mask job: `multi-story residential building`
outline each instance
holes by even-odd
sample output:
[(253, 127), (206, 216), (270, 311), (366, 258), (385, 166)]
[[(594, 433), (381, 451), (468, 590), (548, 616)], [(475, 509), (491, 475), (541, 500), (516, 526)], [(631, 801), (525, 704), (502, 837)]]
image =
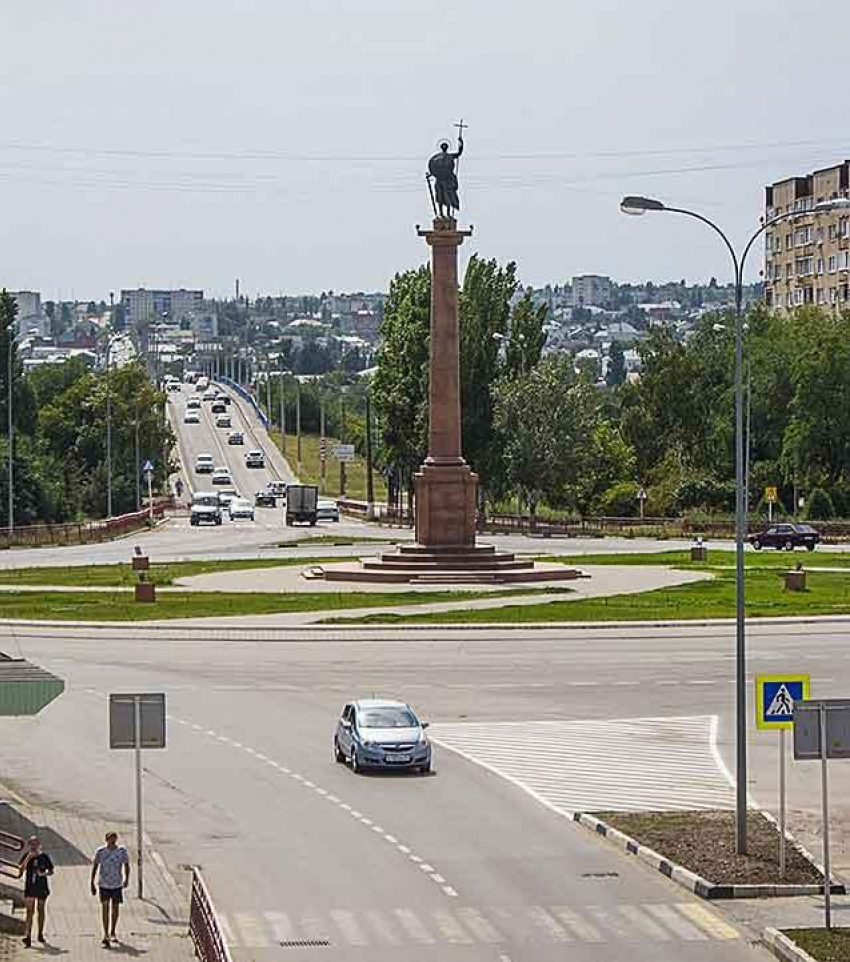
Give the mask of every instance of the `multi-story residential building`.
[(850, 160), (837, 165), (818, 170), (806, 176), (788, 178), (766, 187), (765, 216), (767, 221), (790, 212), (799, 214), (768, 228), (765, 235), (765, 301), (770, 308), (784, 310), (808, 304), (844, 310), (850, 308), (850, 214), (845, 210), (821, 213), (814, 210), (819, 203), (850, 196)]
[(42, 334), (48, 332), (49, 324), (42, 307), (41, 297), (39, 292), (23, 291), (10, 293), (17, 306), (17, 313), (15, 321), (16, 330), (20, 333), (28, 333), (34, 331)]
[(121, 291), (121, 304), (124, 310), (127, 323), (133, 325), (146, 324), (153, 320), (159, 320), (167, 315), (168, 320), (176, 322), (192, 317), (203, 310), (203, 290), (157, 290), (137, 289)]
[(610, 303), (613, 289), (610, 277), (595, 275), (582, 275), (572, 277), (572, 301), (573, 307), (607, 307)]

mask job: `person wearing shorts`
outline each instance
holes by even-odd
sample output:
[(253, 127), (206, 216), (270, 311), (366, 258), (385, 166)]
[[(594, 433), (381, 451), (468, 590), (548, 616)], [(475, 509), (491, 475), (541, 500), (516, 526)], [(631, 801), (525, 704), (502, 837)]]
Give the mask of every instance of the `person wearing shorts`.
[(99, 895), (101, 901), (103, 933), (102, 945), (106, 948), (110, 948), (110, 940), (117, 941), (116, 930), (121, 905), (123, 901), (123, 890), (129, 885), (130, 869), (129, 857), (126, 848), (118, 845), (118, 834), (110, 830), (105, 837), (106, 844), (97, 849), (92, 862), (91, 881), (91, 895)]
[(19, 875), (25, 875), (24, 898), (26, 911), (25, 934), (22, 940), (25, 947), (31, 947), (32, 930), (34, 918), (37, 914), (38, 930), (37, 938), (40, 943), (45, 943), (44, 929), (45, 921), (45, 905), (50, 893), (49, 888), (48, 877), (53, 875), (54, 866), (49, 856), (41, 850), (40, 839), (33, 835), (28, 841), (27, 848), (22, 856), (19, 867)]

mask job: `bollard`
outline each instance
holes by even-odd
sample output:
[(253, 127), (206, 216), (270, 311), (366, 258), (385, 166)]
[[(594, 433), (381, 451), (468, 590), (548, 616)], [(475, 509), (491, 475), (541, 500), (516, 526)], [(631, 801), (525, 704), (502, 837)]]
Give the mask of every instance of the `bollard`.
[(785, 589), (789, 591), (806, 591), (806, 572), (800, 568), (786, 571), (784, 576), (785, 580)]
[(707, 561), (707, 548), (703, 545), (693, 545), (690, 550), (690, 560), (693, 562), (698, 562), (703, 563)]
[(135, 586), (135, 602), (152, 603), (156, 601), (156, 596), (155, 592), (156, 586), (154, 582), (141, 582)]

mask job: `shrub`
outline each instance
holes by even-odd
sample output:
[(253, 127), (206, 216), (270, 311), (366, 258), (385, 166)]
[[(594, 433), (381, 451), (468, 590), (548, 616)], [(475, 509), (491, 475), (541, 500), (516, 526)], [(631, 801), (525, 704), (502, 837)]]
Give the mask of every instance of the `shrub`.
[(835, 510), (831, 497), (826, 491), (821, 488), (814, 488), (811, 492), (808, 500), (807, 511), (807, 517), (811, 520), (827, 520), (833, 518), (835, 514)]
[(609, 517), (633, 517), (639, 513), (638, 486), (631, 482), (620, 482), (611, 486), (600, 496), (597, 507), (600, 514)]

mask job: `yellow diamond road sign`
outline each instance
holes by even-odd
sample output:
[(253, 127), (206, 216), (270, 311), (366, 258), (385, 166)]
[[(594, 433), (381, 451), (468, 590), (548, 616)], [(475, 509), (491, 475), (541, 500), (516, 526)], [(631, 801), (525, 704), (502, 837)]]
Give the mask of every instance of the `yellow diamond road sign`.
[(809, 698), (810, 678), (809, 674), (765, 674), (756, 676), (756, 727), (763, 730), (778, 729), (792, 729), (794, 703)]

